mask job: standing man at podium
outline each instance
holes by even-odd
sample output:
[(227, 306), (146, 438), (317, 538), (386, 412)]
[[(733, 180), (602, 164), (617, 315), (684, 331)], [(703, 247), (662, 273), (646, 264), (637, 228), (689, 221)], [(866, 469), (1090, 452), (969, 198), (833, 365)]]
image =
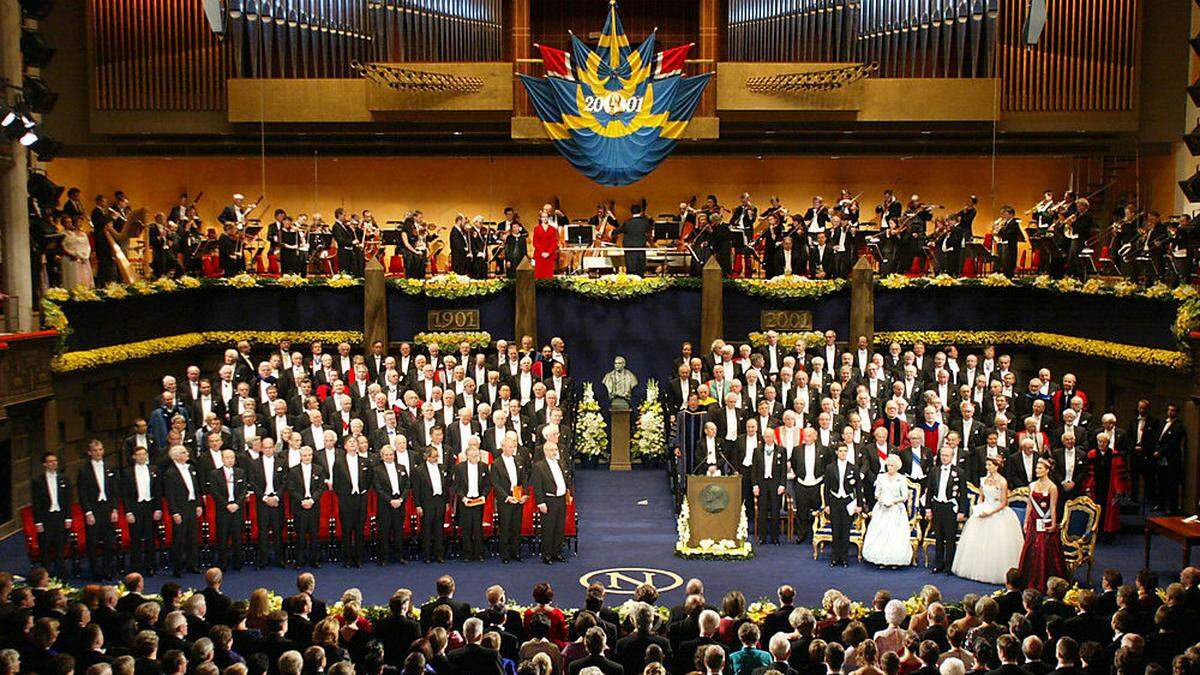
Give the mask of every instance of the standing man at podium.
[(836, 460), (826, 468), (824, 481), (825, 513), (829, 518), (832, 530), (832, 550), (830, 567), (847, 566), (847, 559), (851, 522), (861, 511), (859, 500), (861, 484), (857, 470), (847, 459), (848, 449), (846, 445), (840, 443), (836, 448)]

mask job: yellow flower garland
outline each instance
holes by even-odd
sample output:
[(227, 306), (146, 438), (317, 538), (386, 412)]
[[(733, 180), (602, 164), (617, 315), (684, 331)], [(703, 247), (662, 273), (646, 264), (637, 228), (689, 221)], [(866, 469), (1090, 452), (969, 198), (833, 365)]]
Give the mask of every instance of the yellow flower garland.
[(363, 339), (362, 331), (209, 331), (171, 336), (88, 350), (82, 350), (64, 353), (52, 360), (51, 367), (55, 372), (62, 373), (90, 369), (134, 359), (139, 359), (211, 345), (226, 346), (239, 340), (247, 340), (261, 344), (273, 344), (285, 339), (301, 342), (321, 341), (326, 343), (359, 342)]
[(874, 339), (877, 345), (885, 345), (893, 341), (906, 345), (919, 341), (936, 344), (953, 344), (963, 346), (980, 346), (990, 344), (1002, 344), (1045, 348), (1134, 363), (1182, 370), (1188, 368), (1191, 362), (1190, 355), (1186, 352), (1129, 345), (1100, 340), (1029, 331), (893, 331), (875, 333)]

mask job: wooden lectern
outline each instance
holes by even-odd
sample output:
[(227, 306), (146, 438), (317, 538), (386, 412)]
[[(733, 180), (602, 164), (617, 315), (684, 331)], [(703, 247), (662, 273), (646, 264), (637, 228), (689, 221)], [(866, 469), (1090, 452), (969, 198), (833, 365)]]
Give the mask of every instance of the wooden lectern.
[(686, 544), (691, 547), (698, 546), (699, 540), (710, 539), (716, 541), (728, 539), (738, 543), (737, 534), (742, 507), (741, 480), (740, 476), (715, 476), (693, 475), (688, 477), (687, 496), (689, 511), (690, 541)]

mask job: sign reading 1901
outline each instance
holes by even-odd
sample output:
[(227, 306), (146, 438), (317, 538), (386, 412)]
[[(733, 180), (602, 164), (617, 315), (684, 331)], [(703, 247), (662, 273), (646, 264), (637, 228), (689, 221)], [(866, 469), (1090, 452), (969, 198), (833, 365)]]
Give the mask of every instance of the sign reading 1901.
[(798, 310), (763, 310), (760, 315), (761, 329), (766, 330), (789, 331), (812, 330), (812, 317), (811, 312)]
[(475, 309), (454, 309), (450, 310), (428, 310), (428, 326), (430, 331), (461, 330), (478, 330), (480, 326), (479, 311)]

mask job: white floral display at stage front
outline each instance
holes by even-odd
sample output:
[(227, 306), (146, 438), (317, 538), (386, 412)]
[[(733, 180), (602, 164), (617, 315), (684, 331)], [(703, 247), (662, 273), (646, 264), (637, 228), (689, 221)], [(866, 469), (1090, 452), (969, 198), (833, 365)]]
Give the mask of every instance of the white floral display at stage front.
[(659, 386), (656, 379), (648, 379), (646, 386), (646, 397), (639, 407), (639, 413), (636, 424), (636, 428), (632, 441), (631, 456), (652, 460), (662, 458), (665, 453), (664, 427), (662, 406), (659, 400)]
[(581, 456), (593, 459), (597, 459), (608, 456), (608, 445), (607, 426), (595, 397), (592, 382), (584, 383), (583, 395), (578, 408), (578, 415), (575, 424), (575, 433), (577, 440), (576, 450)]

